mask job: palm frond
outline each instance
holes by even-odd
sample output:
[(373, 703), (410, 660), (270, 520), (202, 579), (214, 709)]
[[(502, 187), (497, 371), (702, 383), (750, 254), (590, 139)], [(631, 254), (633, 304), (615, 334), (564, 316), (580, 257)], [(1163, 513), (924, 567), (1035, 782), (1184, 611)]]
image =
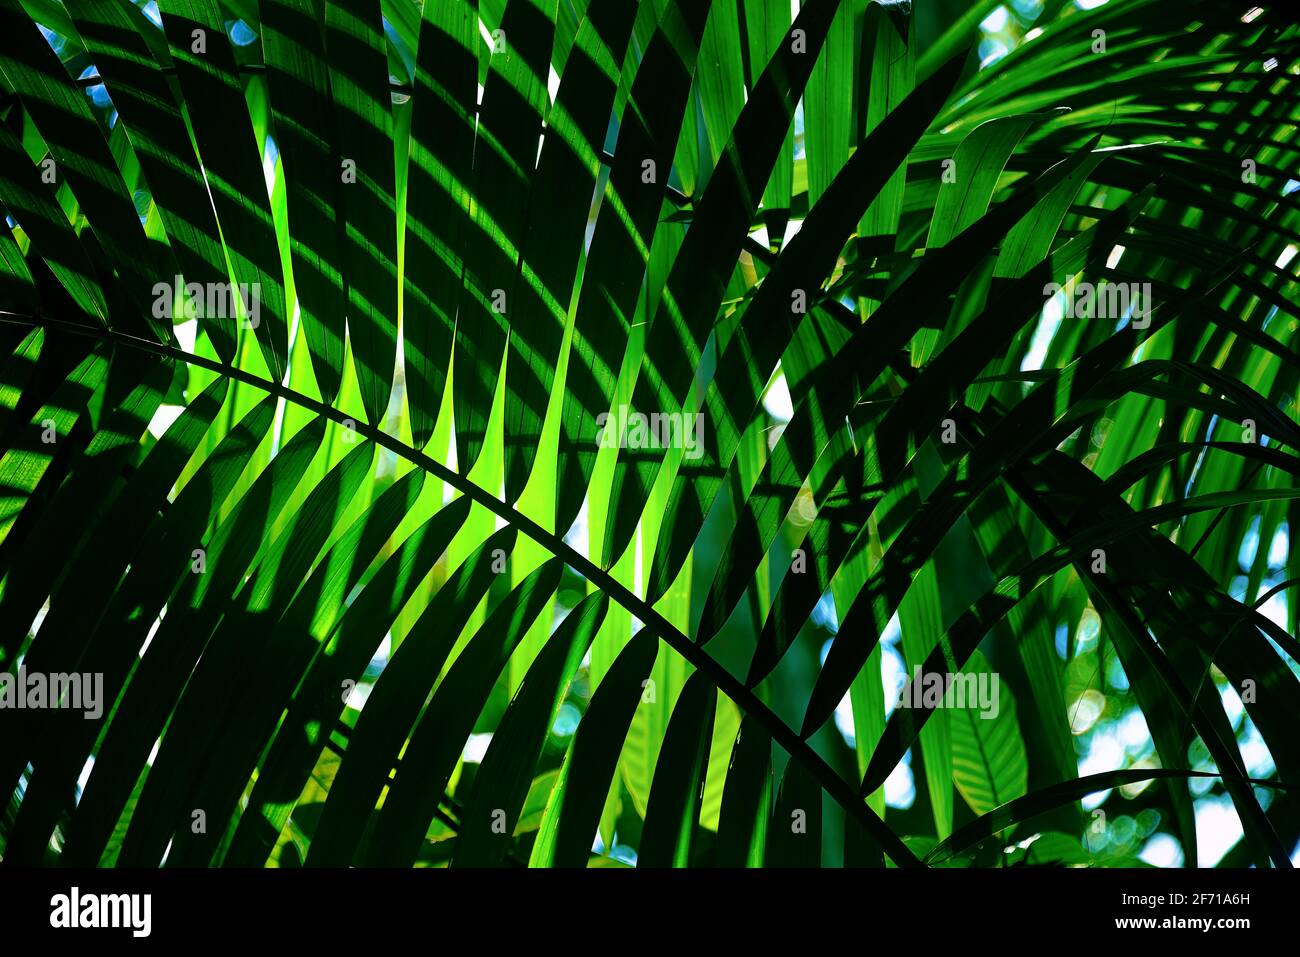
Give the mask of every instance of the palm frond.
[[(6, 865), (726, 866), (1215, 863), (1289, 867), (1300, 835), (1300, 765), (1290, 721), (1300, 690), (1291, 531), (1299, 519), (1295, 262), (1300, 236), (1296, 134), (1300, 31), (1285, 7), (1157, 0), (916, 5), (882, 0), (508, 0), (0, 0), (0, 607), (0, 852)], [(1230, 807), (1241, 829), (1209, 860), (1198, 846), (1198, 812)]]

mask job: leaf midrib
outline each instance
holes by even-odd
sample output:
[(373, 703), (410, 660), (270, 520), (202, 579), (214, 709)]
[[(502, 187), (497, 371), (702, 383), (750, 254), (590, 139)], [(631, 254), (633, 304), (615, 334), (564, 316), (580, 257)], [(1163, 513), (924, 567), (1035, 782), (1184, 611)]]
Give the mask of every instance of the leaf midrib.
[(268, 380), (236, 367), (168, 345), (106, 329), (98, 329), (49, 317), (0, 310), (0, 322), (50, 328), (118, 344), (196, 366), (265, 391), (342, 425), (346, 421), (358, 433), (450, 485), (562, 559), (653, 631), (741, 708), (759, 720), (773, 740), (804, 764), (827, 793), (861, 824), (898, 866), (921, 867), (921, 861), (828, 763), (753, 692), (645, 601), (563, 540), (461, 474), (380, 429), (280, 383)]

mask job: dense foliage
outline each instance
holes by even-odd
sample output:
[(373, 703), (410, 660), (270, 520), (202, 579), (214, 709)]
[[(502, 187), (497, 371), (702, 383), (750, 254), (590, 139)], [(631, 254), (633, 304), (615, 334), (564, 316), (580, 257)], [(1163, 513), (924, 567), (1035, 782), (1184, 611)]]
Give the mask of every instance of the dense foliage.
[(1297, 614), (1288, 532), (1297, 526), (1297, 106), (1300, 36), (1291, 8), (1204, 0), (917, 0), (230, 0), (0, 0), (0, 583), (0, 851), (6, 865), (977, 865), (1288, 865), (1300, 839)]

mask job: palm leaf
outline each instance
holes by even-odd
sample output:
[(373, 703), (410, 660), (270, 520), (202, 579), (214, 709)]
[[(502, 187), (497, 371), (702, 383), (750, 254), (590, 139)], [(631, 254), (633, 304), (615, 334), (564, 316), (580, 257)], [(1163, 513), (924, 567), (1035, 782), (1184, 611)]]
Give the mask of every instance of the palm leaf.
[[(1274, 5), (1248, 15), (1212, 0), (1112, 0), (1092, 10), (959, 3), (951, 23), (891, 1), (625, 0), (0, 1), (0, 577), (0, 775), (6, 795), (0, 854), (11, 865), (779, 866), (1141, 862), (1142, 845), (1092, 846), (1083, 807), (1154, 816), (1195, 866), (1199, 802), (1230, 799), (1242, 826), (1227, 860), (1286, 867), (1300, 830), (1292, 736), (1300, 613), (1288, 540), (1297, 514), (1296, 191), (1296, 26)], [(882, 668), (997, 679), (1001, 711), (900, 706)], [(94, 713), (70, 696), (11, 710), (20, 675), (84, 674), (104, 688)], [(985, 843), (1020, 827), (1019, 849)]]

